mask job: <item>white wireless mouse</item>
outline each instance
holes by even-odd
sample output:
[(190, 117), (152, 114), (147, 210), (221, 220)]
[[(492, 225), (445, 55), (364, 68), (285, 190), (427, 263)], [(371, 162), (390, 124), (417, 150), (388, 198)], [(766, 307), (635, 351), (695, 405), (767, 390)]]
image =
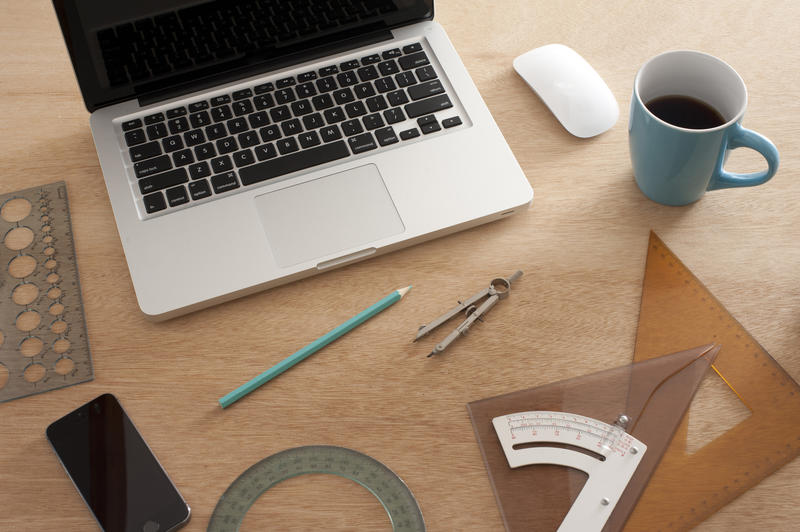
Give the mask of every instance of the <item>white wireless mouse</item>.
[(532, 50), (517, 57), (513, 62), (514, 68), (543, 101), (568, 132), (578, 137), (587, 138), (605, 132), (615, 124), (619, 116), (619, 106), (609, 88), (600, 76), (585, 59), (572, 49), (562, 44), (550, 44)]

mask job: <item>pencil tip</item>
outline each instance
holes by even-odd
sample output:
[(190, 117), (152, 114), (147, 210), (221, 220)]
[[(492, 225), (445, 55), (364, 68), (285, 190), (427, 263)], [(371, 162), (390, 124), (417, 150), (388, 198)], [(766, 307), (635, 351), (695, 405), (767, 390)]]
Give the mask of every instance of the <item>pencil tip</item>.
[(410, 284), (409, 286), (397, 290), (397, 291), (400, 295), (401, 299), (404, 296), (411, 290), (412, 286)]

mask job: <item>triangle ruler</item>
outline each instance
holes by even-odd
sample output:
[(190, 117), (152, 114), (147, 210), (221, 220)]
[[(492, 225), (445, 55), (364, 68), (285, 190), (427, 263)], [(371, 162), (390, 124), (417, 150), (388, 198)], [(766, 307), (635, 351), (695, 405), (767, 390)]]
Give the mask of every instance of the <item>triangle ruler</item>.
[(620, 530), (646, 486), (718, 351), (718, 346), (707, 345), (593, 374), (469, 403), (467, 406), (505, 525), (508, 531), (599, 532)]
[(686, 530), (694, 526), (800, 454), (800, 387), (652, 231), (649, 240), (634, 361), (647, 360), (655, 353), (684, 349), (707, 342), (714, 342), (722, 346), (708, 376), (727, 385), (749, 411), (749, 415), (741, 422), (692, 453), (687, 448), (688, 418), (684, 419), (627, 524), (626, 531)]

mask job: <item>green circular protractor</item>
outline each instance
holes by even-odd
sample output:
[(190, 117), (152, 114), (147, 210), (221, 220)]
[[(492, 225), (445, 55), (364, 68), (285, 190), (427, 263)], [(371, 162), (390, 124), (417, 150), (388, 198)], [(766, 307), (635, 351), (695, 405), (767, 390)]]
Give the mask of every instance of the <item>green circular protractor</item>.
[(263, 493), (280, 482), (304, 474), (332, 474), (353, 480), (371, 492), (383, 506), (387, 513), (395, 532), (419, 532), (427, 530), (417, 501), (405, 483), (391, 470), (380, 462), (360, 452), (338, 446), (302, 446), (281, 451), (256, 463), (239, 476), (228, 488), (217, 503), (209, 523), (208, 532), (232, 532), (238, 530), (248, 510)]

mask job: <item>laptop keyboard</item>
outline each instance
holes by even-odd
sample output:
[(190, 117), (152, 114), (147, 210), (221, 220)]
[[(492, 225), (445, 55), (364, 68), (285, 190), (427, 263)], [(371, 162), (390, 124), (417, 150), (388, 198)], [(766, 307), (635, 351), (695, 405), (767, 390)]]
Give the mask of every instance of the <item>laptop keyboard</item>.
[(454, 106), (421, 44), (412, 43), (289, 77), (279, 79), (122, 122), (121, 126), (145, 212), (151, 214), (186, 205), (322, 164), (369, 152), (461, 125), (462, 121), (456, 112), (445, 112)]

